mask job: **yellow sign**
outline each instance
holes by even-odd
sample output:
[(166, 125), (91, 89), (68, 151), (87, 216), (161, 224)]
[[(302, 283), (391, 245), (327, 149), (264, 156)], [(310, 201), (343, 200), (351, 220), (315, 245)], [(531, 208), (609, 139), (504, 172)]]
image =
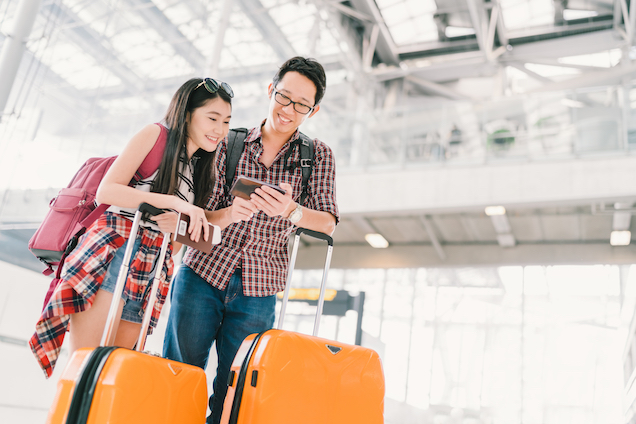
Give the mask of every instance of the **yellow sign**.
[[(307, 289), (289, 289), (289, 300), (318, 300), (320, 295), (320, 289), (314, 288)], [(331, 289), (326, 289), (325, 292), (325, 301), (331, 301), (335, 298), (337, 294), (337, 290)], [(280, 291), (277, 295), (279, 299), (283, 298), (284, 293)]]

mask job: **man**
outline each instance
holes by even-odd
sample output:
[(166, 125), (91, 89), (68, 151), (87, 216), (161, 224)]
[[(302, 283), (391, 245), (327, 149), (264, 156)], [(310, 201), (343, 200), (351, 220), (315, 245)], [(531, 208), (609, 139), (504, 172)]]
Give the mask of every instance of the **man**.
[(267, 117), (260, 125), (250, 130), (245, 141), (245, 148), (237, 166), (235, 175), (244, 175), (275, 184), (286, 190), (285, 195), (265, 186), (259, 188), (249, 201), (237, 197), (229, 199), (224, 192), (227, 145), (222, 142), (217, 151), (218, 178), (206, 212), (209, 221), (224, 229), (222, 241), (209, 255), (189, 248), (173, 284), (171, 295), (171, 307), (164, 344), (164, 357), (206, 368), (211, 345), (216, 341), (218, 364), (210, 404), (211, 412), (207, 422), (216, 424), (220, 422), (230, 365), (245, 336), (271, 328), (274, 322), (276, 293), (284, 289), (288, 264), (288, 240), (295, 227), (302, 227), (332, 235), (338, 220), (335, 189), (335, 162), (331, 149), (321, 141), (314, 140), (313, 170), (308, 183), (308, 196), (303, 206), (297, 203), (301, 193), (302, 167), (289, 167), (300, 160), (299, 135), (298, 126), (319, 111), (326, 84), (324, 69), (317, 61), (296, 56), (283, 64), (268, 87), (269, 109)]

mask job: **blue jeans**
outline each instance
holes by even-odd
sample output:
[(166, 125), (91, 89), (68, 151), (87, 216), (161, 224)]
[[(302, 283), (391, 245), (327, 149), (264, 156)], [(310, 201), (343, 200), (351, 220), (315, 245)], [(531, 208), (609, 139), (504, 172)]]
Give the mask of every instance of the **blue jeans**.
[(275, 296), (261, 297), (252, 297), (244, 296), (240, 268), (233, 274), (225, 290), (219, 290), (211, 285), (186, 265), (182, 265), (174, 279), (171, 294), (171, 305), (164, 342), (163, 357), (197, 366), (205, 369), (212, 345), (215, 341), (218, 358), (217, 373), (213, 383), (213, 392), (209, 401), (211, 413), (207, 420), (208, 423), (219, 424), (227, 388), (229, 371), (234, 357), (244, 338), (251, 334), (258, 333), (273, 327), (276, 301)]

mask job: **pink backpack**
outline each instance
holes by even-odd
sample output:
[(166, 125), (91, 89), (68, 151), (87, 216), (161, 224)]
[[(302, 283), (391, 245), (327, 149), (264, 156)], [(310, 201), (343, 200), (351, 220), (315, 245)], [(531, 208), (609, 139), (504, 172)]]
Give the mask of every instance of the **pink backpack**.
[[(30, 240), (28, 246), (32, 253), (48, 267), (43, 274), (50, 275), (53, 271), (53, 267), (57, 265), (59, 274), (66, 257), (76, 246), (80, 237), (86, 230), (110, 205), (96, 205), (95, 198), (97, 188), (116, 156), (104, 158), (90, 158), (79, 169), (67, 187), (60, 190), (57, 195), (50, 202), (50, 209), (43, 221)], [(163, 125), (157, 124), (161, 127), (161, 132), (154, 146), (143, 161), (130, 184), (133, 185), (140, 180), (149, 177), (158, 169), (164, 152), (167, 139), (167, 130)]]

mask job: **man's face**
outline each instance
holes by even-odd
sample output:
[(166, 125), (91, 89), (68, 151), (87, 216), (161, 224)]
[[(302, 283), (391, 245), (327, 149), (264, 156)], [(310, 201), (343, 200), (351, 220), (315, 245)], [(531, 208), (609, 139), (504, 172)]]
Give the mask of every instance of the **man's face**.
[[(308, 78), (296, 72), (287, 72), (275, 88), (272, 83), (269, 86), (270, 108), (269, 106), (269, 118), (272, 128), (278, 132), (291, 135), (307, 118), (312, 116), (318, 111), (320, 106), (315, 106), (314, 100), (316, 93), (316, 88), (313, 82)], [(303, 109), (304, 106), (314, 107), (307, 114), (303, 114), (297, 111), (297, 109)], [(286, 106), (282, 106), (281, 102), (285, 103), (290, 100), (298, 104), (290, 103)], [(276, 95), (277, 92), (281, 94)]]

